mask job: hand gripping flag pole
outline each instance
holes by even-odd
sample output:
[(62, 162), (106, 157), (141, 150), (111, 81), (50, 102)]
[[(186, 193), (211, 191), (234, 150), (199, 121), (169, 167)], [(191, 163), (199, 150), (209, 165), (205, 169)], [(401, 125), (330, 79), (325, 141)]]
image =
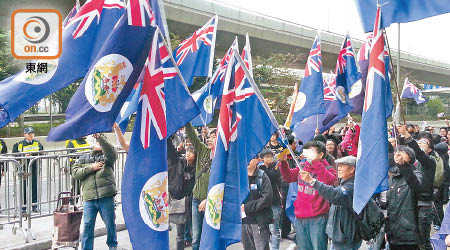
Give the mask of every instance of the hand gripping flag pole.
[[(242, 67), (246, 76), (249, 81), (250, 84), (254, 90), (256, 95), (262, 104), (264, 109), (268, 115), (273, 125), (277, 128), (279, 136), (280, 136), (285, 144), (288, 145), (288, 143), (285, 132), (284, 132), (283, 128), (281, 128), (272, 112), (267, 103), (264, 99), (261, 93), (249, 71), (247, 67)], [(288, 149), (291, 155), (292, 155), (296, 165), (301, 171), (303, 169), (302, 168), (297, 158), (296, 158), (294, 153), (291, 147), (287, 146)], [(238, 60), (241, 65), (245, 65), (244, 61), (243, 60), (239, 55), (238, 57), (239, 53), (238, 50), (234, 47), (233, 46), (233, 51), (236, 59)]]

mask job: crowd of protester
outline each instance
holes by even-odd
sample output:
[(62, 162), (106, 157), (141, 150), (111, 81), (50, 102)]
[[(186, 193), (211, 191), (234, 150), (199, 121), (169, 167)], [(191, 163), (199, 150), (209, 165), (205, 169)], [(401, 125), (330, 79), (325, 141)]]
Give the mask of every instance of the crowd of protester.
[[(313, 140), (306, 142), (299, 141), (287, 130), (286, 143), (279, 139), (277, 133), (273, 134), (266, 147), (248, 163), (249, 196), (242, 206), (242, 244), (245, 250), (280, 249), (280, 242), (283, 237), (292, 240), (298, 249), (320, 250), (325, 249), (359, 249), (362, 245), (363, 240), (358, 232), (358, 217), (353, 210), (353, 193), (356, 168), (360, 127), (350, 119), (348, 123), (340, 129), (331, 128), (322, 134), (317, 130)], [(450, 182), (449, 149), (450, 135), (446, 126), (435, 132), (433, 127), (426, 127), (421, 130), (417, 125), (395, 125), (389, 129), (389, 189), (372, 197), (376, 204), (384, 213), (384, 225), (374, 238), (365, 243), (371, 249), (433, 249), (430, 239), (431, 233), (440, 229), (444, 216), (444, 207), (448, 203)], [(216, 131), (205, 127), (196, 129), (188, 125), (171, 138), (174, 154), (184, 162), (183, 175), (191, 190), (186, 191), (182, 204), (183, 221), (177, 223), (177, 249), (181, 249), (192, 244), (194, 250), (199, 249), (208, 183)], [(290, 183), (297, 185), (297, 197), (293, 203), (293, 220), (290, 220), (286, 210)], [(172, 198), (171, 207), (179, 207), (179, 200)], [(291, 147), (293, 155), (285, 147)], [(295, 159), (299, 162), (300, 166), (296, 165)]]
[[(245, 250), (271, 249), (279, 250), (281, 238), (291, 239), (297, 249), (319, 250), (326, 249), (360, 249), (363, 240), (358, 230), (360, 217), (354, 213), (352, 206), (360, 127), (350, 119), (341, 129), (331, 128), (321, 134), (317, 129), (313, 140), (306, 142), (299, 141), (286, 129), (286, 141), (281, 140), (275, 132), (265, 147), (248, 163), (249, 196), (242, 205), (242, 244)], [(375, 237), (366, 243), (370, 249), (433, 249), (430, 239), (431, 232), (439, 230), (443, 221), (450, 221), (444, 218), (444, 208), (449, 200), (450, 174), (449, 158), (450, 140), (449, 127), (443, 127), (436, 131), (431, 126), (421, 129), (416, 124), (395, 125), (389, 129), (389, 189), (372, 197), (376, 204), (384, 213), (384, 224)], [(195, 128), (189, 124), (171, 137), (168, 143), (169, 190), (171, 197), (169, 205), (172, 230), (176, 230), (178, 250), (192, 245), (194, 250), (199, 249), (216, 134), (216, 130), (207, 127)], [(88, 179), (107, 170), (110, 174), (115, 159), (110, 144), (97, 135), (97, 149), (76, 160), (71, 166), (74, 179), (82, 182), (81, 194), (91, 217), (96, 215), (100, 207), (111, 206), (115, 192), (115, 186), (103, 189), (105, 196), (91, 195), (98, 187), (90, 187)], [(24, 139), (14, 145), (13, 152), (29, 152), (34, 154), (43, 149), (41, 144), (35, 140), (33, 128), (25, 128)], [(113, 213), (102, 217), (108, 225), (108, 246), (117, 247), (114, 224), (110, 219)], [(83, 236), (83, 245), (92, 246), (92, 219), (84, 221), (85, 231), (91, 232)], [(297, 189), (291, 217), (286, 210), (290, 203), (289, 195), (292, 182)], [(113, 129), (121, 146), (127, 151), (129, 146), (116, 124)], [(83, 148), (88, 144), (84, 137), (67, 143), (66, 147)], [(6, 144), (0, 139), (0, 153), (7, 153)], [(106, 159), (90, 161), (106, 154)], [(102, 148), (111, 149), (109, 156)], [(107, 199), (108, 205), (98, 203)], [(450, 236), (446, 242), (450, 243)]]

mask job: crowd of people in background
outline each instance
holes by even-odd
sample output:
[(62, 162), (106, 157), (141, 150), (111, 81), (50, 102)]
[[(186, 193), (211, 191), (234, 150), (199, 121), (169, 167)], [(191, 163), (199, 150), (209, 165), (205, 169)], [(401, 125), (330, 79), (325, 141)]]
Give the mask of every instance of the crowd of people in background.
[[(242, 242), (244, 249), (280, 249), (280, 242), (283, 237), (292, 240), (298, 249), (311, 249), (315, 250), (330, 249), (360, 249), (363, 240), (358, 233), (358, 217), (354, 212), (352, 206), (354, 183), (357, 161), (360, 126), (351, 120), (341, 129), (330, 128), (322, 134), (317, 130), (313, 140), (306, 142), (299, 141), (287, 129), (287, 143), (279, 139), (277, 133), (273, 135), (265, 148), (248, 164), (249, 196), (242, 206)], [(376, 237), (366, 243), (370, 249), (433, 249), (430, 240), (431, 230), (438, 231), (444, 218), (444, 207), (449, 199), (450, 174), (449, 159), (449, 139), (448, 127), (441, 127), (437, 133), (429, 126), (421, 130), (417, 125), (405, 124), (392, 127), (389, 132), (389, 190), (375, 195), (373, 199), (378, 207), (383, 210), (385, 216), (384, 225)], [(215, 137), (215, 131), (205, 127), (195, 130), (190, 124), (172, 137), (173, 149), (177, 158), (184, 159), (184, 180), (191, 183), (192, 190), (186, 191), (186, 199), (183, 203), (184, 226), (177, 225), (177, 249), (182, 249), (192, 243), (194, 249), (199, 249), (208, 183)], [(293, 216), (289, 217), (286, 211), (290, 183), (297, 187), (295, 202), (293, 200)], [(286, 150), (286, 147), (291, 147), (293, 154)], [(172, 199), (170, 204), (176, 204), (178, 200)], [(296, 166), (296, 159), (301, 165)]]
[[(354, 212), (352, 206), (355, 174), (357, 169), (357, 158), (360, 127), (350, 119), (341, 129), (331, 128), (321, 134), (317, 129), (313, 140), (306, 142), (299, 141), (286, 129), (286, 141), (281, 140), (275, 132), (265, 147), (248, 164), (249, 197), (242, 205), (242, 244), (245, 250), (279, 250), (281, 238), (291, 239), (298, 249), (324, 250), (331, 244), (331, 249), (360, 249), (363, 240), (358, 232), (358, 217)], [(366, 243), (370, 249), (433, 249), (430, 239), (431, 230), (438, 231), (444, 218), (444, 206), (449, 202), (450, 172), (449, 160), (450, 138), (449, 127), (443, 127), (436, 131), (430, 126), (420, 130), (419, 126), (411, 124), (401, 124), (392, 127), (389, 132), (389, 189), (374, 196), (373, 200), (385, 213), (384, 225), (376, 237)], [(208, 127), (195, 128), (189, 123), (170, 138), (167, 151), (169, 172), (170, 222), (175, 225), (178, 250), (192, 245), (194, 250), (199, 250), (211, 167), (217, 131)], [(115, 183), (107, 181), (113, 177), (112, 169), (116, 156), (114, 148), (100, 135), (95, 135), (97, 143), (93, 151), (86, 151), (85, 147), (90, 145), (85, 138), (67, 141), (65, 146), (85, 154), (80, 157), (76, 157), (71, 165), (71, 173), (75, 182), (81, 182), (81, 190), (72, 190), (83, 197), (85, 209), (83, 245), (92, 248), (94, 218), (99, 211), (108, 228), (108, 246), (117, 247), (114, 219), (114, 197), (117, 193)], [(34, 130), (29, 127), (24, 129), (24, 139), (14, 145), (12, 152), (23, 152), (27, 155), (37, 154), (44, 149), (42, 144), (34, 138)], [(122, 148), (128, 151), (128, 143), (116, 124), (113, 129)], [(0, 153), (7, 153), (6, 143), (0, 139)], [(34, 184), (38, 183), (33, 178), (32, 203), (36, 203)], [(289, 205), (292, 187), (296, 187), (293, 202)], [(92, 179), (97, 176), (100, 182), (95, 188)], [(290, 205), (293, 209), (290, 215), (286, 209)], [(32, 168), (31, 173), (38, 172)]]

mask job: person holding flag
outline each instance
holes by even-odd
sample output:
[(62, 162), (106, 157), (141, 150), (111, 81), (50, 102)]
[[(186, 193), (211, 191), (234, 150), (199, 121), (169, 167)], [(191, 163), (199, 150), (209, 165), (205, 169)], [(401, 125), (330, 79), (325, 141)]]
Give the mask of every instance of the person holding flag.
[(300, 175), (301, 171), (307, 171), (317, 180), (328, 185), (332, 185), (336, 183), (336, 170), (324, 159), (326, 152), (326, 147), (321, 141), (310, 141), (305, 144), (303, 150), (303, 154), (307, 160), (302, 162), (299, 168), (290, 169), (287, 160), (287, 156), (283, 154), (280, 160), (279, 165), (282, 176), (285, 181), (289, 183), (298, 183), (298, 190), (297, 197), (294, 203), (295, 225), (297, 247), (300, 249), (326, 250), (328, 241), (325, 231), (330, 205), (313, 187), (315, 183), (308, 183), (302, 180)]
[[(226, 72), (217, 130), (217, 141), (215, 145), (214, 157), (212, 161), (204, 220), (200, 248), (205, 249), (224, 250), (230, 245), (241, 241), (243, 231), (242, 226), (242, 218), (236, 215), (241, 214), (241, 207), (249, 193), (249, 187), (248, 164), (268, 142), (271, 136), (279, 127), (267, 104), (264, 100), (248, 69), (246, 64), (239, 54), (237, 48), (233, 48), (229, 64)], [(244, 213), (250, 213), (265, 210), (265, 206), (258, 207), (244, 205)], [(271, 211), (271, 200), (263, 194), (263, 203), (267, 205), (267, 211)], [(267, 225), (271, 222), (265, 221), (269, 218), (265, 218), (260, 222)], [(266, 183), (268, 192), (272, 192), (271, 186)], [(259, 196), (254, 198), (259, 199)]]
[(82, 193), (84, 204), (83, 214), (84, 226), (82, 241), (82, 250), (90, 250), (94, 249), (94, 230), (97, 213), (99, 213), (106, 226), (107, 232), (107, 244), (110, 249), (116, 249), (118, 244), (117, 240), (115, 218), (115, 211), (114, 198), (117, 193), (117, 189), (114, 179), (114, 165), (117, 158), (117, 154), (113, 145), (109, 143), (104, 135), (99, 134), (95, 134), (96, 143), (93, 150), (88, 154), (82, 155), (76, 163), (71, 167), (73, 179), (81, 181)]
[[(270, 179), (264, 171), (258, 167), (258, 163), (262, 160), (258, 157), (256, 157), (250, 161), (247, 169), (248, 171), (248, 181), (250, 193), (245, 203), (241, 205), (242, 211), (242, 243), (245, 250), (270, 250), (269, 244), (270, 238), (269, 224), (272, 224), (273, 218), (273, 213), (271, 209), (271, 206), (273, 198), (273, 192)], [(274, 249), (278, 249), (276, 246), (272, 245)], [(275, 237), (273, 233), (271, 237)]]
[(202, 232), (202, 227), (206, 204), (206, 198), (208, 189), (211, 166), (213, 156), (214, 144), (216, 140), (215, 129), (209, 131), (207, 145), (201, 142), (191, 123), (188, 123), (185, 127), (187, 137), (191, 142), (197, 155), (195, 176), (196, 176), (193, 190), (192, 207), (192, 244), (193, 250), (198, 250), (200, 246), (200, 240)]

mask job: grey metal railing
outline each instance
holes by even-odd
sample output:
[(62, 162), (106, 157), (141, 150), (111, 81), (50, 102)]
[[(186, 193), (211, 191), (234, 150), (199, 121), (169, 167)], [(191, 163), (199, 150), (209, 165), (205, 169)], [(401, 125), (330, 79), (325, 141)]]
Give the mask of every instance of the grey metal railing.
[[(22, 232), (26, 243), (36, 239), (31, 228), (34, 219), (53, 215), (55, 208), (56, 210), (58, 194), (64, 191), (71, 191), (81, 209), (82, 206), (82, 199), (78, 190), (80, 190), (79, 181), (74, 180), (71, 176), (71, 167), (79, 156), (87, 152), (74, 152), (75, 150), (90, 149), (89, 148), (66, 149), (48, 150), (36, 152), (39, 155), (27, 155), (30, 153), (13, 153), (0, 155), (0, 165), (4, 165), (4, 174), (2, 184), (0, 188), (0, 204), (3, 205), (0, 210), (0, 229), (3, 229), (5, 225), (12, 225), (12, 232), (14, 235), (18, 231)], [(127, 152), (117, 147), (118, 157), (114, 166), (115, 179), (119, 194), (121, 193), (120, 189), (122, 180), (122, 176), (126, 160)], [(33, 186), (36, 187), (36, 198), (33, 202)], [(121, 203), (120, 194), (116, 199), (116, 203)]]

